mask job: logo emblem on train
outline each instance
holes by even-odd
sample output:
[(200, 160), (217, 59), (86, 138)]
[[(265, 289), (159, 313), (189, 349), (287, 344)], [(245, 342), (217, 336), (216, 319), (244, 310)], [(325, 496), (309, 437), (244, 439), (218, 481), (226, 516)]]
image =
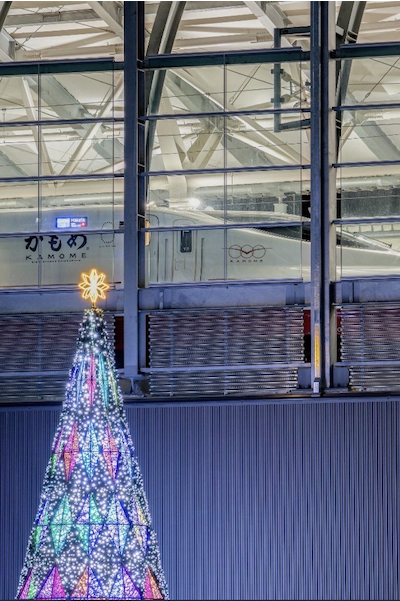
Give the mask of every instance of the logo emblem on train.
[(262, 245), (258, 244), (253, 246), (249, 244), (242, 245), (234, 244), (228, 248), (228, 254), (230, 258), (231, 262), (262, 262), (268, 248)]

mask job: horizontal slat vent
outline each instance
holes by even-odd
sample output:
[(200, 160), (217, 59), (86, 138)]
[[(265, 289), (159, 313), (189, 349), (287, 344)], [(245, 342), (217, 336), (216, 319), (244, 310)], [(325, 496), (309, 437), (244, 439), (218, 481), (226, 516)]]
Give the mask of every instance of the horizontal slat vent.
[(0, 402), (14, 402), (18, 403), (35, 402), (45, 400), (49, 401), (53, 400), (58, 401), (64, 399), (68, 375), (67, 370), (64, 376), (48, 376), (12, 377), (0, 377)]
[(269, 370), (257, 371), (240, 371), (233, 373), (222, 371), (183, 372), (171, 374), (151, 374), (151, 393), (158, 396), (171, 395), (193, 396), (204, 395), (254, 395), (260, 392), (285, 391), (289, 389), (293, 390), (297, 388), (297, 369), (283, 371)]
[(265, 392), (293, 390), (297, 388), (297, 365), (304, 362), (303, 308), (284, 308), (173, 311), (151, 314), (149, 318), (150, 392), (152, 396), (187, 396), (206, 395), (257, 394)]
[(400, 389), (400, 367), (386, 366), (381, 366), (377, 365), (376, 367), (352, 367), (349, 371), (349, 381), (350, 387), (354, 390), (360, 389), (362, 390), (374, 392), (386, 392), (398, 390)]
[[(17, 401), (23, 402), (54, 398), (63, 398), (68, 378), (68, 372), (72, 366), (82, 313), (66, 314), (54, 314), (4, 315), (0, 317), (0, 402)], [(106, 314), (107, 330), (112, 344), (114, 344), (114, 319), (112, 315)]]
[(400, 304), (372, 304), (370, 305), (343, 305), (340, 310), (341, 314), (341, 332), (340, 359), (349, 366), (349, 387), (354, 390), (377, 391), (400, 390)]

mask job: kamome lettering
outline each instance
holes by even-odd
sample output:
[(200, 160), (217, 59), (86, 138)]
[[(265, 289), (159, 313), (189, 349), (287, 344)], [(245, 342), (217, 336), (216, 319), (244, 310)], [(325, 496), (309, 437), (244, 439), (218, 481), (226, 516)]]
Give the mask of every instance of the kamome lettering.
[[(47, 242), (50, 246), (51, 250), (56, 252), (60, 252), (62, 248), (63, 239), (56, 235), (51, 235), (45, 236), (39, 235), (41, 236), (31, 236), (24, 239), (26, 244), (25, 248), (26, 250), (37, 251), (40, 243)], [(87, 237), (83, 234), (71, 234), (66, 241), (66, 243), (70, 248), (75, 247), (79, 250), (86, 246), (87, 242)], [(65, 258), (63, 256), (60, 255), (59, 258)], [(43, 244), (40, 245), (43, 247)]]
[[(25, 249), (38, 253), (36, 256), (31, 254), (25, 256), (25, 261), (33, 263), (44, 262), (56, 262), (63, 263), (80, 261), (87, 258), (86, 252), (80, 253), (76, 251), (68, 253), (62, 252), (62, 246), (66, 243), (69, 248), (77, 247), (78, 251), (87, 245), (87, 237), (82, 234), (72, 234), (67, 237), (60, 237), (55, 235), (41, 236), (31, 236), (24, 239), (25, 245)], [(43, 244), (49, 244), (53, 252), (45, 254), (39, 252), (39, 249), (44, 250)], [(87, 246), (85, 250), (89, 250)]]
[(70, 253), (66, 256), (63, 252), (58, 255), (52, 254), (48, 254), (47, 256), (37, 255), (35, 258), (31, 255), (26, 255), (24, 260), (33, 263), (44, 262), (42, 263), (51, 262), (59, 262), (63, 263), (68, 262), (73, 262), (80, 261), (87, 258), (86, 253)]

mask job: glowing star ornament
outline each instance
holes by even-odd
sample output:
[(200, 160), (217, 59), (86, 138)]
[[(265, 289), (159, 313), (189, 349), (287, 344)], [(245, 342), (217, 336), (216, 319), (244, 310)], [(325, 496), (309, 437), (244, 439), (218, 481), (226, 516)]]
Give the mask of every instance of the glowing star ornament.
[[(74, 363), (71, 370), (65, 400), (50, 456), (37, 515), (33, 527), (17, 593), (17, 599), (168, 599), (168, 592), (161, 564), (157, 538), (152, 525), (142, 478), (135, 455), (119, 387), (113, 352), (108, 341), (103, 312), (95, 306), (85, 311), (79, 335)], [(98, 274), (92, 280), (99, 283)]]
[(79, 288), (83, 289), (82, 296), (85, 299), (90, 299), (95, 307), (98, 298), (104, 299), (106, 298), (105, 293), (110, 287), (105, 281), (105, 273), (98, 273), (96, 269), (92, 269), (89, 275), (85, 273), (82, 273), (83, 282), (79, 284)]

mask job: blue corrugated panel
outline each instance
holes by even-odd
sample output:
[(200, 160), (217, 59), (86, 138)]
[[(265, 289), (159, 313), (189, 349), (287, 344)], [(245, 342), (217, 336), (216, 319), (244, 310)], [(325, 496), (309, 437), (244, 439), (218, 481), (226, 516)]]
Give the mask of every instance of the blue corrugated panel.
[[(394, 402), (377, 403), (268, 406), (241, 406), (177, 408), (129, 408), (128, 413), (156, 530), (160, 540), (163, 563), (173, 599), (399, 599), (400, 458), (399, 431), (400, 405)], [(33, 410), (1, 413), (0, 443), (1, 447), (1, 537), (0, 594), (2, 599), (11, 599), (15, 593), (31, 526), (37, 507), (43, 476), (59, 415), (58, 411)]]

